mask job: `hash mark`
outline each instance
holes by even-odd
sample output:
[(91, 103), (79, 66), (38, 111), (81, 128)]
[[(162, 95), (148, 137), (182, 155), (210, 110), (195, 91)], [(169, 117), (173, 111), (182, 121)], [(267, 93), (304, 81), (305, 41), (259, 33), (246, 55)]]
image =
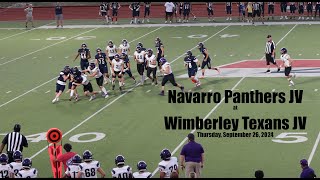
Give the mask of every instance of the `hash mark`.
[(45, 92), (46, 94), (50, 92), (52, 90), (49, 90)]
[(2, 59), (6, 58), (4, 57), (0, 58)]
[(275, 89), (272, 89), (272, 92), (275, 92)]
[(314, 91), (318, 91), (318, 89), (314, 89)]
[(320, 54), (315, 54), (318, 55)]
[(191, 88), (190, 90), (187, 91), (190, 92), (191, 92)]
[(31, 59), (36, 59), (38, 57), (34, 57)]
[(211, 92), (212, 92), (212, 88), (211, 90), (208, 91)]
[(67, 59), (68, 57), (69, 56), (64, 57)]
[(53, 57), (48, 57), (51, 59)]
[(148, 90), (148, 91), (145, 92), (147, 93), (151, 91), (152, 90)]
[(5, 92), (8, 94), (12, 92), (10, 91)]
[(251, 89), (251, 91), (254, 91), (254, 89)]

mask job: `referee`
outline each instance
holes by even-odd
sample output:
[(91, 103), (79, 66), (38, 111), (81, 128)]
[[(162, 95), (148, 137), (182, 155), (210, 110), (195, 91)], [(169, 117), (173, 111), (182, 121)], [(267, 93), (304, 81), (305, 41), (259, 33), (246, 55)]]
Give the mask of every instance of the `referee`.
[(270, 63), (274, 64), (278, 68), (277, 72), (281, 71), (280, 70), (280, 68), (277, 64), (275, 58), (275, 51), (276, 45), (272, 39), (272, 37), (273, 36), (269, 35), (268, 34), (267, 39), (265, 50), (265, 55), (266, 59), (267, 69), (266, 73), (271, 73), (270, 68)]
[(13, 162), (13, 153), (18, 150), (22, 152), (23, 151), (23, 147), (28, 147), (28, 143), (26, 138), (24, 135), (20, 134), (21, 126), (20, 124), (15, 124), (13, 129), (14, 131), (15, 132), (8, 133), (3, 140), (1, 145), (0, 148), (0, 154), (1, 154), (6, 144), (7, 146), (7, 152), (9, 159), (9, 163)]

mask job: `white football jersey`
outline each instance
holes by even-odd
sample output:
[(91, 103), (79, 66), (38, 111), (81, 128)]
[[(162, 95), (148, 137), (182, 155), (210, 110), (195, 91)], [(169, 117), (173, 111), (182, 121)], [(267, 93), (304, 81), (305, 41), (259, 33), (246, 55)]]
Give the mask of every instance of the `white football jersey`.
[(139, 54), (136, 50), (134, 53), (135, 58), (139, 61), (137, 62), (144, 63), (145, 59), (145, 51), (141, 51)]
[(88, 85), (90, 81), (88, 80), (87, 75), (81, 75), (81, 76), (83, 79), (82, 84), (84, 85)]
[(287, 54), (282, 54), (280, 57), (282, 61), (283, 61), (285, 66), (288, 67), (290, 66), (289, 60), (290, 58), (291, 57)]
[(121, 59), (118, 61), (117, 62), (114, 58), (114, 60), (112, 60), (112, 63), (114, 67), (113, 66), (114, 71), (119, 72), (117, 71), (121, 71), (123, 63), (123, 60)]
[(167, 74), (168, 73), (164, 73), (164, 75), (168, 75), (172, 73), (172, 69), (171, 68), (170, 63), (167, 62), (165, 63), (160, 67), (164, 70), (167, 68), (165, 67), (169, 67), (169, 73)]
[(37, 175), (38, 171), (34, 168), (30, 168), (32, 169), (24, 169), (19, 171), (18, 176), (14, 177), (17, 178), (37, 178)]
[(116, 45), (112, 45), (114, 46), (111, 48), (108, 46), (107, 45), (106, 49), (108, 53), (108, 56), (111, 57), (116, 55), (117, 53), (116, 49)]
[(129, 166), (127, 165), (120, 168), (118, 167), (112, 169), (111, 174), (112, 172), (112, 177), (115, 178), (127, 178), (131, 177), (128, 175), (132, 174), (132, 168)]
[(140, 172), (142, 173), (138, 172), (134, 172), (136, 173), (133, 173), (133, 178), (151, 178), (152, 174), (149, 172)]
[(70, 165), (69, 165), (65, 173), (66, 175), (72, 178), (76, 178), (79, 170), (79, 165), (77, 164), (72, 164)]
[(12, 166), (10, 164), (2, 165), (0, 163), (0, 178), (9, 178), (10, 173), (12, 172)]
[(78, 171), (80, 171), (84, 174), (82, 174), (82, 178), (97, 178), (97, 171), (100, 167), (100, 163), (98, 161), (94, 160), (88, 163), (86, 162), (81, 163), (78, 167)]
[(97, 67), (95, 67), (95, 68), (91, 70), (90, 67), (90, 66), (86, 69), (88, 70), (90, 74), (92, 74), (96, 72), (98, 73), (93, 77), (98, 78), (99, 78), (104, 74), (101, 73), (99, 68)]
[(165, 173), (165, 177), (163, 178), (170, 178), (171, 173), (175, 170), (176, 172), (178, 168), (178, 161), (176, 157), (171, 157), (170, 160), (166, 161), (164, 161), (164, 160), (159, 163), (159, 170), (160, 172), (164, 172)]
[(129, 43), (128, 42), (126, 46), (122, 44), (119, 46), (119, 48), (121, 51), (121, 53), (126, 53), (124, 54), (128, 55), (128, 51), (130, 47)]
[(155, 57), (154, 53), (150, 58), (146, 53), (145, 58), (148, 63), (148, 65), (150, 68), (154, 68), (157, 67), (156, 55)]
[(10, 162), (11, 168), (12, 166), (11, 173), (14, 174), (16, 177), (17, 175), (22, 168), (22, 162), (16, 163), (18, 162), (12, 162), (11, 164)]

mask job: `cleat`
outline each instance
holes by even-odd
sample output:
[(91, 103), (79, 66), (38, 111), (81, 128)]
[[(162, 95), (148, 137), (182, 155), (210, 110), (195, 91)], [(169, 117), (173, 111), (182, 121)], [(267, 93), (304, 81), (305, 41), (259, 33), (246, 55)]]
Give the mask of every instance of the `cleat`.
[(161, 91), (159, 94), (159, 95), (164, 96), (164, 91)]
[(183, 86), (180, 88), (183, 93), (184, 91), (184, 87)]
[(95, 96), (91, 96), (89, 100), (90, 101), (94, 100), (95, 98)]
[(109, 95), (107, 93), (104, 97), (105, 99), (109, 97)]
[(279, 69), (278, 67), (277, 72), (280, 72), (280, 68)]
[(272, 73), (270, 72), (272, 71), (268, 70), (264, 73)]
[(52, 101), (52, 103), (58, 102), (57, 101), (57, 99), (55, 97)]

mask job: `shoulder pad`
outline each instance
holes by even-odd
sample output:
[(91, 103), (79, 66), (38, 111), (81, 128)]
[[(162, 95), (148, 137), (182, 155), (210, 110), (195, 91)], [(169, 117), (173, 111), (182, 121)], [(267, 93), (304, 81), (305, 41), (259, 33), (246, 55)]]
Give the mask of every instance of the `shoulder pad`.
[(100, 163), (98, 161), (96, 165), (98, 167), (100, 167)]
[(130, 172), (131, 171), (131, 167), (129, 166), (128, 165), (127, 171)]
[(9, 164), (9, 166), (12, 170), (13, 167), (12, 164)]
[(113, 173), (111, 174), (115, 174), (114, 168), (111, 172)]
[(33, 174), (37, 174), (37, 170), (35, 169), (34, 168)]
[(83, 168), (82, 165), (79, 165), (80, 170), (84, 169)]

